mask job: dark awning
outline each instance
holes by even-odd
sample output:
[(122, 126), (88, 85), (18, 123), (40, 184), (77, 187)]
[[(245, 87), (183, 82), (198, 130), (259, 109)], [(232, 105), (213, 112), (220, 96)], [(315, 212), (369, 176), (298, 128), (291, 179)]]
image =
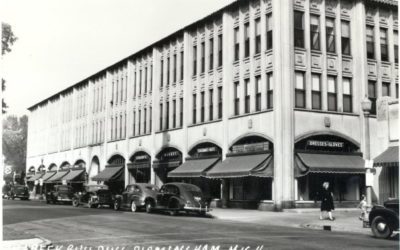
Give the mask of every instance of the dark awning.
[(128, 163), (127, 165), (129, 170), (130, 169), (137, 169), (150, 168), (151, 166), (150, 167), (150, 162), (142, 162), (140, 163), (138, 162), (134, 163)]
[(397, 146), (392, 146), (387, 149), (381, 154), (374, 159), (374, 166), (378, 166), (391, 167), (391, 166), (398, 167), (399, 165), (399, 147)]
[(58, 172), (54, 171), (48, 171), (50, 172), (46, 172), (41, 178), (44, 182), (46, 181)]
[(201, 159), (187, 159), (186, 162), (181, 165), (177, 168), (168, 173), (168, 177), (178, 177), (182, 178), (189, 177), (198, 177), (203, 176), (205, 175), (205, 171), (215, 165), (220, 158), (210, 158), (206, 159), (205, 158)]
[(114, 166), (106, 166), (106, 168), (97, 175), (91, 178), (94, 181), (117, 181), (121, 180), (122, 177), (123, 179), (123, 173), (124, 165), (120, 165), (116, 166), (112, 165)]
[(63, 177), (62, 176), (62, 180), (64, 180), (68, 182), (74, 182), (78, 181), (79, 182), (83, 182), (84, 180), (83, 176), (81, 175), (83, 174), (85, 170), (83, 169), (80, 169), (76, 170), (71, 170), (68, 174)]
[(207, 177), (216, 178), (232, 178), (252, 176), (261, 176), (266, 177), (272, 173), (271, 170), (266, 170), (270, 165), (272, 157), (271, 153), (265, 153), (263, 154), (246, 155), (242, 155), (234, 156), (236, 155), (229, 156), (223, 161), (219, 163), (207, 172)]
[(41, 178), (39, 177), (41, 177), (46, 173), (44, 172), (39, 172), (37, 173), (31, 177), (30, 177), (28, 181), (31, 182), (35, 181), (37, 180)]
[(295, 169), (295, 176), (298, 177), (305, 175), (309, 173), (325, 173), (348, 174), (364, 174), (365, 170), (364, 161), (361, 156), (357, 155), (349, 155), (327, 154), (305, 153), (297, 153), (294, 161), (296, 166)]
[(181, 165), (181, 161), (153, 161), (153, 167), (154, 169), (161, 168), (173, 168), (177, 167)]
[(61, 182), (62, 177), (63, 177), (68, 174), (69, 170), (62, 170), (64, 171), (59, 171), (54, 175), (45, 181), (45, 183), (48, 183)]

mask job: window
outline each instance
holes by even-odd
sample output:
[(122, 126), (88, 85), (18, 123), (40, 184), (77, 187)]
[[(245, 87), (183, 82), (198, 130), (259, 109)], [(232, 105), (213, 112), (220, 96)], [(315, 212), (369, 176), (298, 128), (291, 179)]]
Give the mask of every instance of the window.
[(209, 92), (209, 120), (212, 121), (213, 119), (213, 89), (210, 89)]
[(160, 87), (163, 87), (163, 81), (164, 71), (163, 73), (164, 64), (163, 60), (161, 60), (160, 65)]
[(234, 59), (235, 61), (239, 60), (240, 45), (239, 40), (239, 27), (236, 27), (234, 30)]
[(260, 111), (261, 109), (261, 76), (256, 76), (255, 79), (255, 91), (256, 95), (255, 102), (255, 107), (256, 111)]
[(169, 114), (170, 114), (169, 112), (170, 104), (168, 100), (166, 103), (166, 128), (168, 131), (169, 127)]
[(136, 111), (133, 111), (133, 131), (132, 135), (135, 136), (136, 134)]
[(394, 59), (395, 63), (398, 63), (399, 59), (398, 42), (398, 32), (399, 31), (395, 30), (393, 32), (394, 39), (393, 37), (394, 41)]
[(170, 84), (170, 59), (168, 56), (167, 61), (167, 75), (166, 77), (167, 83), (166, 82), (167, 86)]
[(201, 45), (201, 73), (204, 73), (205, 69), (205, 42), (202, 42)]
[(223, 54), (222, 50), (223, 40), (222, 34), (221, 34), (219, 35), (218, 36), (218, 67), (222, 66), (223, 62)]
[(175, 53), (173, 56), (173, 83), (176, 83), (177, 63), (177, 56)]
[(150, 107), (149, 114), (149, 124), (150, 134), (152, 131), (152, 107)]
[(184, 126), (183, 125), (183, 99), (181, 96), (180, 101), (180, 127)]
[(114, 128), (115, 136), (114, 134), (114, 139), (118, 139), (118, 116), (116, 116), (114, 121), (115, 123)]
[(255, 21), (255, 54), (259, 54), (261, 51), (261, 29), (260, 18), (257, 18)]
[(160, 131), (164, 130), (163, 129), (163, 105), (164, 104), (160, 103), (159, 116), (160, 114), (159, 127)]
[(142, 89), (142, 70), (139, 70), (139, 95), (141, 95)]
[(382, 82), (382, 97), (386, 96), (390, 96), (390, 82)]
[(374, 81), (368, 81), (368, 96), (371, 102), (372, 102), (371, 111), (370, 113), (372, 114), (376, 114), (376, 101), (377, 97), (376, 90), (376, 82)]
[(310, 18), (310, 33), (311, 49), (314, 50), (320, 50), (320, 23), (319, 16), (315, 15), (311, 15)]
[(141, 127), (141, 118), (142, 120), (141, 114), (141, 110), (139, 110), (138, 121), (139, 119), (138, 124), (138, 134), (141, 135), (142, 134)]
[(328, 98), (328, 111), (337, 111), (337, 92), (336, 81), (335, 77), (329, 76), (328, 77)]
[(295, 79), (296, 83), (295, 88), (295, 107), (298, 108), (305, 108), (305, 94), (304, 77), (304, 73), (302, 72), (296, 72), (295, 75)]
[(209, 70), (212, 70), (214, 66), (213, 64), (214, 60), (214, 41), (212, 37), (209, 41)]
[(326, 18), (326, 42), (327, 52), (334, 53), (336, 52), (335, 43), (335, 19), (333, 18)]
[(173, 128), (176, 128), (176, 100), (173, 100)]
[(239, 91), (239, 82), (235, 82), (234, 85), (234, 115), (239, 115), (239, 111), (240, 105), (239, 107), (240, 102)]
[(267, 74), (267, 107), (268, 109), (272, 109), (273, 107), (273, 74), (272, 72)]
[(268, 14), (266, 18), (267, 20), (266, 29), (267, 27), (266, 38), (266, 46), (267, 50), (269, 50), (273, 48), (273, 31), (272, 26), (273, 28), (273, 23), (272, 14)]
[(197, 45), (193, 46), (193, 76), (196, 76), (197, 74), (197, 46), (195, 46)]
[(245, 113), (249, 113), (250, 111), (250, 95), (249, 91), (250, 79), (245, 79), (244, 84), (245, 103)]
[(320, 110), (321, 108), (321, 90), (320, 75), (314, 74), (312, 74), (312, 109), (315, 109)]
[(303, 12), (298, 11), (294, 11), (294, 45), (295, 47), (304, 48), (304, 29)]
[(153, 78), (153, 65), (151, 65), (150, 68), (150, 92), (152, 92), (152, 88)]
[(181, 51), (180, 54), (180, 80), (182, 81), (184, 77), (184, 51)]
[(244, 37), (245, 53), (245, 58), (249, 57), (250, 53), (250, 36), (249, 38), (250, 34), (249, 23), (245, 23), (244, 28)]
[(350, 34), (350, 22), (342, 20), (341, 23), (341, 38), (342, 54), (347, 55), (351, 55), (351, 51)]
[(372, 26), (367, 25), (366, 30), (366, 34), (367, 52), (367, 58), (370, 59), (375, 59), (375, 55), (374, 34), (374, 27)]
[(193, 94), (193, 102), (192, 106), (193, 106), (192, 123), (195, 124), (196, 124), (196, 117), (197, 113), (196, 106), (197, 102), (196, 104), (197, 100), (196, 102), (196, 94)]
[(380, 37), (381, 55), (381, 61), (388, 61), (388, 48), (387, 33), (387, 29), (380, 28)]
[(343, 78), (342, 82), (343, 84), (343, 112), (349, 112), (349, 113), (353, 112), (352, 109), (352, 90), (351, 79), (349, 78)]
[(399, 96), (399, 85), (397, 82), (395, 85), (395, 91), (396, 91), (395, 95), (398, 100)]
[(145, 67), (145, 71), (144, 75), (145, 73), (144, 78), (145, 76), (144, 83), (144, 93), (147, 93), (147, 73), (148, 75), (147, 67)]
[(222, 117), (222, 86), (218, 87), (218, 119), (221, 119)]
[(205, 120), (205, 92), (203, 92), (205, 91), (201, 92), (201, 122), (203, 123)]
[(143, 126), (143, 131), (145, 135), (147, 132), (147, 110), (145, 107), (144, 111)]

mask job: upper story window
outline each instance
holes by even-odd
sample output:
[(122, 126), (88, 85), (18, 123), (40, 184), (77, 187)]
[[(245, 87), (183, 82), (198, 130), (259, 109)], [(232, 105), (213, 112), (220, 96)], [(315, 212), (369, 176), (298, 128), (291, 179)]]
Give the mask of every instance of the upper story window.
[(214, 66), (214, 40), (212, 37), (209, 41), (209, 70), (212, 70)]
[(167, 82), (167, 86), (169, 85), (170, 81), (170, 59), (168, 56), (167, 61), (167, 74), (166, 78)]
[(295, 73), (295, 107), (298, 108), (305, 108), (305, 90), (304, 77), (304, 73), (299, 71)]
[(145, 67), (144, 74), (144, 92), (147, 93), (147, 78), (148, 72), (147, 67)]
[(236, 27), (234, 30), (234, 61), (240, 60), (239, 59), (240, 44), (239, 39), (239, 27)]
[(352, 108), (352, 88), (351, 79), (349, 78), (344, 78), (342, 79), (343, 87), (343, 112), (347, 112), (351, 113), (353, 111)]
[(399, 85), (397, 82), (395, 85), (395, 92), (396, 90), (395, 96), (398, 100), (399, 98)]
[(201, 93), (201, 100), (200, 98), (201, 104), (201, 111), (200, 116), (202, 124), (205, 120), (205, 93), (203, 90)]
[(163, 103), (160, 103), (159, 116), (159, 130), (162, 131), (163, 129)]
[(195, 44), (193, 47), (193, 76), (197, 75), (197, 47)]
[(176, 100), (173, 100), (173, 118), (172, 116), (173, 120), (172, 118), (173, 122), (173, 126), (171, 127), (176, 128)]
[(376, 101), (377, 97), (376, 88), (376, 82), (374, 81), (368, 81), (368, 97), (372, 103), (371, 109), (370, 113), (372, 114), (376, 114)]
[(245, 106), (245, 113), (249, 113), (250, 111), (250, 94), (249, 89), (250, 83), (250, 79), (245, 79), (244, 84)]
[(381, 28), (380, 31), (380, 38), (381, 56), (381, 61), (388, 61), (388, 44), (387, 33), (387, 29)]
[(315, 15), (311, 15), (310, 18), (310, 33), (311, 49), (314, 50), (320, 50), (320, 21), (319, 16)]
[(259, 54), (261, 51), (261, 29), (260, 18), (257, 18), (255, 21), (255, 54)]
[(398, 43), (398, 31), (396, 30), (393, 31), (394, 45), (394, 59), (395, 63), (398, 63), (399, 59)]
[(375, 59), (375, 51), (374, 34), (374, 27), (369, 25), (367, 25), (366, 28), (366, 38), (367, 54), (367, 58), (370, 59)]
[(249, 57), (250, 53), (250, 32), (249, 23), (245, 23), (244, 28), (244, 37), (245, 53), (245, 58)]
[(321, 108), (321, 88), (320, 75), (314, 74), (312, 74), (312, 109), (315, 109), (320, 110)]
[(184, 51), (181, 51), (180, 54), (180, 80), (182, 81), (184, 77)]
[(139, 95), (141, 95), (142, 91), (142, 70), (139, 70)]
[(390, 96), (390, 82), (382, 82), (382, 97), (385, 96)]
[(239, 115), (240, 104), (239, 89), (239, 81), (238, 81), (234, 83), (234, 115)]
[(256, 76), (255, 79), (255, 91), (256, 95), (255, 102), (255, 107), (256, 111), (260, 111), (261, 109), (261, 76)]
[(160, 87), (163, 87), (163, 79), (164, 73), (163, 71), (164, 67), (164, 63), (163, 59), (161, 59), (160, 66)]
[(180, 109), (180, 127), (183, 127), (183, 99), (181, 96), (180, 101), (180, 105), (179, 103), (180, 107), (179, 105)]
[(197, 107), (196, 104), (197, 106), (196, 94), (193, 94), (193, 102), (192, 107), (193, 105), (192, 121), (193, 124), (196, 124)]
[(268, 109), (272, 109), (273, 107), (273, 74), (272, 72), (267, 74), (267, 107)]
[(223, 98), (222, 95), (222, 86), (219, 86), (218, 89), (218, 119), (221, 119), (222, 117), (222, 106), (223, 108), (222, 103)]
[(336, 19), (327, 17), (326, 20), (326, 42), (327, 52), (334, 53), (336, 52), (335, 41), (335, 20)]
[(209, 120), (212, 121), (213, 119), (213, 102), (214, 104), (213, 100), (214, 96), (213, 95), (213, 89), (210, 89), (209, 92)]
[(337, 89), (336, 78), (332, 76), (328, 76), (327, 81), (328, 79), (328, 111), (337, 111)]
[(350, 35), (350, 23), (351, 22), (342, 20), (341, 23), (341, 38), (342, 54), (347, 55), (351, 55), (351, 45), (350, 40), (351, 42)]
[(201, 73), (204, 73), (205, 71), (205, 42), (202, 42), (201, 45)]
[(267, 22), (266, 26), (267, 30), (266, 35), (266, 49), (269, 50), (273, 48), (273, 23), (272, 14), (268, 14), (266, 17)]
[(221, 33), (219, 36), (218, 34), (218, 67), (222, 66), (223, 62), (223, 52), (222, 48), (223, 44), (223, 37)]
[(177, 56), (175, 53), (173, 56), (173, 83), (177, 82), (176, 81), (177, 67)]
[(304, 19), (303, 17), (304, 13), (299, 11), (294, 11), (294, 46), (300, 48), (304, 48)]
[(150, 93), (152, 91), (153, 79), (153, 65), (151, 65), (150, 68), (150, 77), (149, 75), (150, 81), (149, 79), (150, 83)]
[(166, 119), (166, 128), (168, 131), (169, 127), (169, 122), (170, 106), (170, 102), (167, 101), (166, 104), (166, 114), (165, 119), (166, 117), (165, 121)]

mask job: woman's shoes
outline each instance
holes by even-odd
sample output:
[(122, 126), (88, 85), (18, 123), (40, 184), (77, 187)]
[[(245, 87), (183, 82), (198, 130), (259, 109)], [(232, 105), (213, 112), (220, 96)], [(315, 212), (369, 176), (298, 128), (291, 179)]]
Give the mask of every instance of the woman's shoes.
[(336, 219), (333, 217), (331, 218), (329, 218), (329, 220), (334, 221)]

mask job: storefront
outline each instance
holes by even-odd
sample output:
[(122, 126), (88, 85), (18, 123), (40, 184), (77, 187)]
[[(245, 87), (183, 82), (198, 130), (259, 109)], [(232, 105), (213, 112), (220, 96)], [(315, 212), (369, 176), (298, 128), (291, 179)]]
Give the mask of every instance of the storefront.
[(249, 208), (253, 209), (257, 208), (264, 209), (264, 204), (271, 203), (272, 197), (273, 173), (273, 154), (272, 143), (261, 137), (248, 137), (239, 141), (230, 148), (230, 153), (227, 154), (225, 160), (218, 163), (207, 172), (207, 178), (220, 179), (222, 186), (222, 206), (231, 207)]
[(399, 198), (399, 146), (392, 146), (387, 149), (381, 154), (374, 159), (374, 168), (381, 168), (379, 179), (379, 198), (380, 204), (387, 200), (393, 198)]
[(151, 178), (151, 157), (145, 152), (141, 151), (136, 153), (131, 157), (130, 161), (127, 165), (129, 173), (129, 183), (149, 183)]
[(45, 175), (45, 170), (44, 166), (40, 166), (38, 170), (39, 171), (34, 172), (34, 169), (31, 169), (29, 173), (27, 175), (27, 182), (28, 188), (33, 198), (34, 197), (42, 193), (42, 187), (40, 182), (40, 178), (44, 175)]
[(109, 189), (115, 194), (121, 194), (125, 187), (125, 176), (124, 172), (125, 164), (125, 160), (122, 156), (118, 155), (114, 155), (108, 162), (108, 165), (106, 165), (104, 170), (102, 171), (97, 175), (91, 178), (94, 181), (100, 182), (104, 182), (105, 185), (108, 185)]
[(70, 171), (64, 176), (61, 179), (62, 184), (72, 186), (74, 191), (79, 191), (83, 189), (83, 185), (87, 182), (87, 174), (85, 168), (82, 168), (77, 165), (74, 166), (78, 166), (78, 167), (70, 169)]
[(192, 149), (189, 153), (190, 157), (185, 158), (185, 162), (175, 169), (168, 173), (168, 177), (174, 178), (178, 181), (193, 184), (201, 188), (202, 191), (206, 198), (210, 200), (213, 199), (220, 199), (220, 181), (217, 179), (205, 178), (207, 171), (213, 167), (219, 162), (221, 161), (221, 148), (214, 144), (210, 143), (202, 143)]
[(153, 161), (153, 168), (156, 175), (155, 182), (156, 185), (159, 186), (163, 185), (165, 183), (174, 181), (174, 178), (168, 178), (168, 173), (178, 167), (182, 164), (182, 153), (178, 150), (176, 148), (168, 147), (164, 149), (159, 153), (158, 153), (156, 157), (157, 159)]
[(363, 194), (365, 189), (365, 174), (364, 161), (358, 147), (353, 143), (337, 136), (327, 135), (319, 135), (306, 138), (296, 143), (295, 148), (294, 167), (296, 205), (298, 207), (312, 207), (317, 206), (316, 201), (320, 200), (320, 194), (323, 182), (329, 182), (334, 197), (334, 201), (337, 201), (338, 206), (352, 206), (359, 201), (361, 194)]

